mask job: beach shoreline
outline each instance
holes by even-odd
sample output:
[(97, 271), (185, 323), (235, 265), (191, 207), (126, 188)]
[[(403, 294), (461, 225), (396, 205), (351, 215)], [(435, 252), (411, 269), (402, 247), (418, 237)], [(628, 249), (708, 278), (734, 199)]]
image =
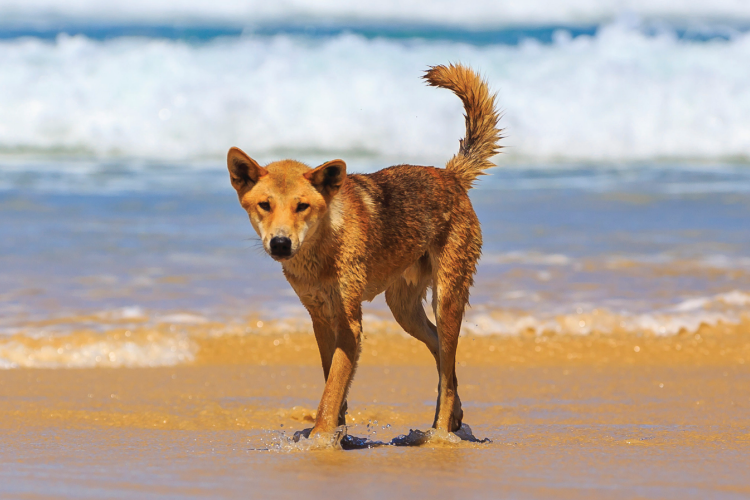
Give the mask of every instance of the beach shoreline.
[[(750, 481), (745, 473), (750, 445), (750, 363), (731, 362), (717, 351), (748, 352), (748, 334), (732, 332), (679, 339), (640, 339), (641, 351), (630, 356), (609, 356), (606, 363), (592, 355), (613, 348), (609, 339), (551, 338), (555, 351), (572, 354), (587, 342), (592, 356), (554, 356), (551, 361), (535, 351), (536, 339), (464, 338), (459, 349), (459, 386), (466, 417), (477, 438), (490, 438), (492, 443), (428, 444), (418, 448), (385, 447), (355, 451), (298, 451), (289, 443), (292, 432), (311, 426), (323, 383), (321, 370), (309, 348), (297, 350), (309, 336), (292, 336), (273, 347), (273, 338), (247, 338), (248, 343), (229, 343), (223, 348), (246, 361), (232, 362), (216, 350), (190, 365), (151, 368), (19, 369), (0, 371), (0, 431), (4, 435), (0, 461), (1, 493), (19, 496), (33, 491), (37, 498), (53, 497), (61, 486), (65, 496), (128, 496), (138, 492), (145, 498), (253, 497), (282, 498), (305, 493), (311, 498), (348, 496), (405, 498), (417, 492), (451, 492), (471, 498), (499, 494), (520, 498), (567, 497), (740, 498), (750, 493)], [(371, 335), (349, 397), (348, 434), (386, 442), (413, 429), (427, 430), (432, 420), (437, 376), (422, 345), (414, 355), (411, 341), (403, 336)], [(679, 351), (662, 349), (679, 341), (684, 347)], [(483, 350), (495, 358), (481, 358)]]

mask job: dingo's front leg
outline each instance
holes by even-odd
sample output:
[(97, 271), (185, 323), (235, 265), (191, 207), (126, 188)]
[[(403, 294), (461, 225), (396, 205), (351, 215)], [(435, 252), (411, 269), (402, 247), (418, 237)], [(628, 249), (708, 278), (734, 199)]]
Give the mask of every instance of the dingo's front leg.
[[(334, 323), (336, 329), (335, 344), (324, 391), (318, 408), (316, 422), (310, 434), (332, 433), (336, 427), (344, 421), (343, 416), (346, 396), (352, 381), (360, 351), (361, 341), (361, 303), (357, 300), (356, 305), (352, 304), (349, 308), (343, 307), (337, 312)], [(320, 353), (323, 357), (323, 349)]]
[[(310, 310), (314, 332), (320, 355), (325, 380), (328, 380), (333, 358), (336, 348), (336, 333), (329, 320), (326, 318), (318, 316), (317, 311)], [(337, 426), (346, 425), (346, 419), (347, 403), (345, 399), (340, 410)]]

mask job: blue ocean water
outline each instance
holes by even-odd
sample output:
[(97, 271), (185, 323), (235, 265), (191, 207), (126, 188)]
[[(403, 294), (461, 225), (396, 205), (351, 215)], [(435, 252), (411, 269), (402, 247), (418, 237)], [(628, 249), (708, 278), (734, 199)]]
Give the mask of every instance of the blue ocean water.
[[(605, 333), (615, 330), (669, 335), (722, 321), (739, 321), (750, 302), (750, 239), (747, 235), (747, 218), (750, 208), (750, 171), (743, 166), (600, 166), (508, 167), (495, 169), (471, 195), (483, 226), (485, 248), (464, 329), (467, 334), (519, 334), (529, 329), (565, 333)], [(185, 174), (176, 166), (149, 183), (150, 170), (119, 174), (114, 180), (91, 174), (83, 184), (59, 177), (0, 191), (0, 242), (1, 330), (9, 335), (63, 335), (82, 328), (105, 331), (122, 327), (123, 318), (138, 322), (212, 322), (225, 325), (259, 321), (285, 328), (305, 323), (305, 313), (282, 276), (280, 266), (264, 253), (223, 172), (211, 169)], [(389, 318), (381, 297), (365, 309), (371, 318)], [(98, 181), (105, 189), (95, 190)]]
[[(108, 23), (86, 24), (70, 24), (64, 23), (24, 26), (0, 26), (0, 39), (10, 40), (28, 37), (54, 41), (62, 33), (72, 36), (80, 35), (93, 40), (104, 41), (124, 37), (155, 38), (186, 41), (194, 43), (206, 43), (222, 37), (287, 35), (312, 39), (334, 38), (342, 35), (351, 34), (370, 39), (392, 39), (407, 42), (421, 41), (463, 43), (477, 46), (496, 45), (508, 45), (515, 46), (528, 41), (536, 41), (545, 44), (553, 44), (558, 33), (566, 33), (572, 38), (583, 36), (595, 37), (600, 29), (599, 25), (578, 25), (504, 26), (492, 29), (484, 28), (469, 28), (444, 25), (391, 23), (341, 23), (323, 22), (309, 23), (286, 22), (245, 26), (225, 25), (118, 24)], [(655, 36), (666, 33), (685, 41), (705, 42), (713, 40), (729, 41), (750, 30), (750, 24), (732, 22), (706, 26), (666, 26), (659, 24), (646, 24), (638, 28), (644, 35)]]

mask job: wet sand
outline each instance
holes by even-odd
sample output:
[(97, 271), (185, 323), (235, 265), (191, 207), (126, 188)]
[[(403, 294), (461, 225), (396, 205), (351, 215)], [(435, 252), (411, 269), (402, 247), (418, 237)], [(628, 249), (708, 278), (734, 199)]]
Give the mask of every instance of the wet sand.
[[(253, 498), (324, 497), (399, 498), (419, 496), (478, 498), (507, 496), (517, 498), (748, 498), (750, 492), (750, 331), (747, 322), (672, 337), (592, 336), (464, 337), (459, 348), (459, 390), (464, 404), (465, 420), (478, 438), (491, 438), (492, 443), (429, 444), (418, 447), (387, 447), (349, 451), (295, 451), (288, 438), (296, 431), (310, 426), (323, 383), (311, 334), (204, 338), (193, 364), (161, 368), (21, 369), (0, 371), (0, 493), (7, 498), (91, 497), (148, 498)], [(383, 333), (368, 335), (350, 398), (349, 435), (385, 442), (412, 429), (428, 429), (433, 417), (437, 377), (426, 349), (401, 335)]]

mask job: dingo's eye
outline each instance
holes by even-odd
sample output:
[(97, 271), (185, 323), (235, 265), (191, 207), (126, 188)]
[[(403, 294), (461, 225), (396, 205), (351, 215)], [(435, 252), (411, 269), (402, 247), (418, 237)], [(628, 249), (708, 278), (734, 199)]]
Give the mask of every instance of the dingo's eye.
[(302, 212), (308, 209), (310, 205), (306, 203), (298, 203), (296, 211), (298, 212)]
[(269, 211), (271, 210), (270, 203), (268, 202), (260, 202), (258, 205), (259, 207), (265, 211)]

